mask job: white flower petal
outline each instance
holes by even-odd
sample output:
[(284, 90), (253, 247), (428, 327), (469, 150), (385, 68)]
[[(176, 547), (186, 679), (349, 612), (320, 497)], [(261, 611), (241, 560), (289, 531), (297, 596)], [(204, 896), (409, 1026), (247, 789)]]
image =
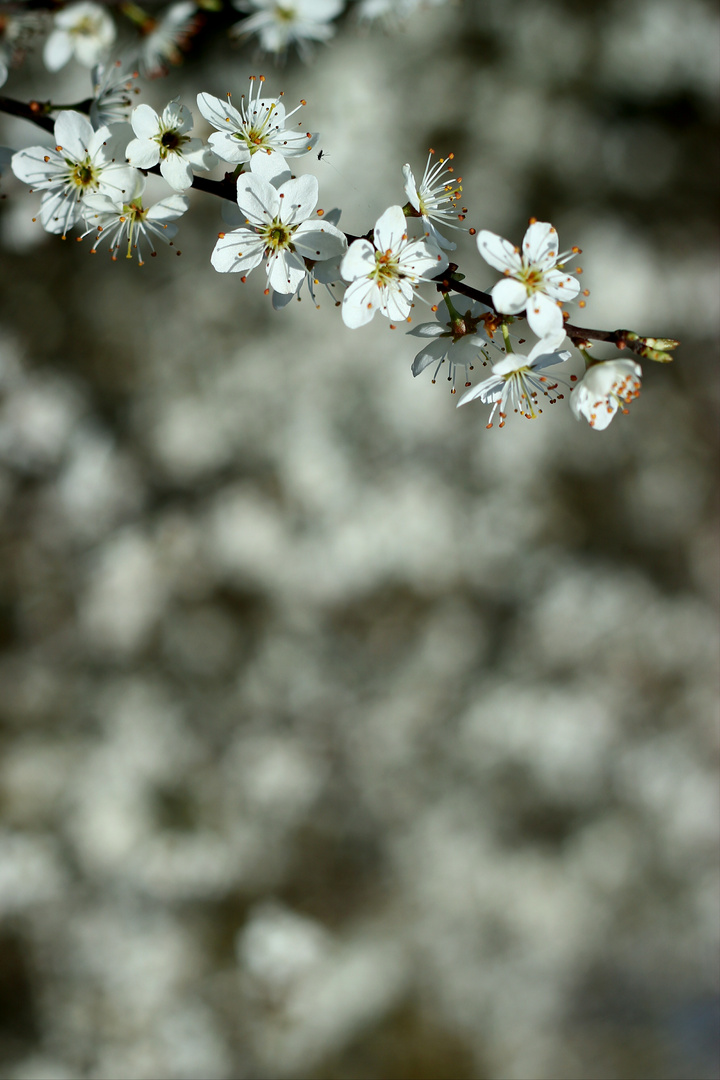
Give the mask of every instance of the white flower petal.
[(380, 251), (396, 250), (407, 236), (407, 220), (400, 206), (395, 205), (388, 208), (377, 221), (374, 230), (375, 247)]
[(344, 295), (342, 305), (342, 318), (345, 325), (352, 329), (358, 328), (371, 321), (380, 303), (380, 292), (374, 281), (364, 278), (360, 278), (349, 285)]
[(133, 139), (127, 146), (126, 151), (127, 159), (134, 168), (145, 169), (149, 169), (156, 165), (160, 159), (160, 149), (158, 143), (152, 140), (143, 138)]
[(544, 279), (545, 289), (549, 296), (564, 301), (572, 300), (580, 290), (580, 284), (575, 278), (557, 269), (553, 269), (545, 272)]
[(246, 173), (237, 178), (237, 200), (239, 208), (244, 213), (251, 224), (264, 225), (277, 218), (280, 212), (280, 202), (277, 190), (269, 183), (258, 176), (251, 173)]
[(165, 159), (160, 161), (160, 171), (162, 175), (170, 185), (177, 191), (181, 191), (185, 190), (192, 185), (192, 181), (193, 175), (191, 167), (180, 154), (170, 153)]
[(280, 219), (284, 224), (292, 225), (305, 220), (314, 209), (318, 199), (318, 182), (315, 176), (307, 174), (296, 179), (287, 181), (278, 188), (278, 197), (280, 201)]
[(140, 104), (133, 111), (131, 115), (131, 123), (136, 135), (139, 139), (149, 139), (159, 134), (160, 128), (160, 119), (157, 113), (148, 104)]
[(300, 224), (293, 236), (293, 244), (297, 252), (306, 258), (313, 260), (325, 260), (337, 257), (343, 252), (346, 246), (346, 238), (342, 232), (327, 222), (306, 221)]
[(269, 258), (266, 265), (269, 286), (277, 292), (294, 294), (304, 279), (306, 274), (305, 264), (299, 256), (285, 249), (281, 249)]
[(352, 282), (359, 278), (367, 277), (375, 267), (375, 250), (372, 244), (366, 239), (358, 239), (351, 244), (340, 266), (342, 277), (347, 281)]
[(73, 52), (73, 40), (65, 30), (57, 29), (51, 32), (43, 48), (43, 60), (49, 71), (56, 72), (66, 65), (72, 56)]
[(434, 363), (436, 364), (440, 362), (447, 352), (451, 342), (446, 338), (441, 338), (431, 342), (417, 354), (413, 361), (411, 369), (414, 376), (419, 375), (425, 368)]
[(62, 147), (66, 155), (77, 161), (85, 157), (88, 152), (88, 148), (94, 133), (88, 117), (73, 110), (68, 110), (60, 113), (54, 128), (54, 135), (57, 145)]
[(420, 212), (420, 205), (417, 187), (414, 175), (409, 164), (405, 164), (402, 170), (405, 183), (404, 188), (406, 194), (411, 204), (416, 211)]
[(554, 266), (558, 255), (558, 236), (557, 231), (550, 223), (536, 221), (530, 225), (525, 234), (522, 246), (523, 253), (528, 261), (537, 265), (543, 270)]
[(250, 159), (250, 171), (275, 187), (278, 188), (287, 181), (291, 179), (291, 173), (282, 155), (276, 152), (267, 152), (263, 151), (252, 155)]
[(219, 238), (211, 255), (211, 263), (217, 271), (225, 273), (247, 273), (262, 263), (264, 255), (264, 242), (249, 230), (235, 230)]
[(529, 326), (538, 337), (542, 338), (551, 337), (555, 338), (562, 333), (564, 324), (562, 312), (556, 302), (541, 292), (534, 292), (527, 300), (526, 315)]
[(509, 241), (487, 230), (481, 230), (477, 236), (477, 244), (480, 254), (491, 266), (502, 272), (507, 270), (511, 273), (515, 274), (521, 269), (522, 265), (521, 255)]
[(527, 290), (523, 284), (513, 278), (504, 278), (492, 288), (491, 293), (497, 311), (506, 314), (517, 314), (524, 310), (528, 301)]

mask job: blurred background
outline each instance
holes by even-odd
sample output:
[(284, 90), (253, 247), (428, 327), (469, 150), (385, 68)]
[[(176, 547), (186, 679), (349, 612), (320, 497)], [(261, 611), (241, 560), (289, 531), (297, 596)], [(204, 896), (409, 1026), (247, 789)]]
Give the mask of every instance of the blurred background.
[[(342, 206), (345, 230), (363, 233), (389, 204), (403, 201), (402, 164), (422, 173), (428, 147), (455, 152), (469, 223), (520, 240), (529, 215), (556, 224), (563, 247), (579, 244), (591, 301), (576, 323), (682, 339), (674, 365), (646, 365), (642, 397), (602, 435), (575, 421), (567, 407), (486, 431), (487, 409), (476, 403), (458, 411), (445, 383), (410, 375), (417, 340), (391, 333), (381, 316), (363, 331), (346, 331), (329, 301), (272, 311), (259, 270), (244, 287), (208, 262), (221, 223), (219, 201), (195, 191), (176, 244), (143, 267), (46, 234), (32, 220), (39, 198), (6, 175), (0, 207), (0, 687), (0, 1066), (7, 1080), (196, 1080), (664, 1080), (718, 1077), (718, 674), (719, 662), (717, 149), (720, 40), (717, 5), (702, 0), (482, 0), (427, 8), (399, 29), (346, 19), (309, 67), (290, 57), (284, 68), (206, 34), (181, 70), (145, 86), (141, 100), (160, 108), (176, 94), (196, 112), (197, 91), (242, 93), (249, 73), (266, 72), (269, 90), (309, 101), (301, 115), (328, 155), (297, 162), (319, 177), (322, 207)], [(88, 72), (73, 64), (53, 78), (35, 54), (4, 90), (12, 96), (76, 100), (89, 94)], [(471, 284), (487, 289), (495, 279), (464, 236), (456, 257)], [(2, 117), (0, 142), (18, 149), (44, 140), (29, 124)]]

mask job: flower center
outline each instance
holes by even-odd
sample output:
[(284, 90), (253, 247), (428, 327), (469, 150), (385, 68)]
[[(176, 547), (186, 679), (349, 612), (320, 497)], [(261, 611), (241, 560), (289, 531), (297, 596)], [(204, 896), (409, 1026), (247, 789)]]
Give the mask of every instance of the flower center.
[(274, 14), (278, 21), (283, 22), (293, 22), (296, 18), (296, 12), (294, 8), (280, 4), (276, 4)]
[(518, 275), (519, 279), (525, 286), (529, 294), (541, 290), (543, 286), (544, 278), (542, 271), (533, 263), (528, 266), (524, 266)]
[(97, 177), (89, 156), (83, 161), (72, 165), (70, 176), (70, 182), (80, 189), (93, 188), (97, 187)]
[(89, 16), (85, 16), (76, 24), (71, 29), (71, 34), (78, 36), (96, 36), (99, 32), (99, 21)]
[(176, 152), (187, 138), (182, 136), (174, 129), (170, 129), (163, 132), (159, 140), (160, 153), (163, 158), (169, 153)]
[(370, 276), (374, 277), (379, 286), (387, 285), (400, 276), (398, 258), (393, 254), (391, 248), (384, 252), (376, 251), (375, 255), (376, 263), (375, 269)]
[(283, 223), (278, 219), (274, 219), (265, 229), (262, 235), (266, 246), (266, 251), (277, 251), (281, 249), (291, 247), (291, 240), (294, 230)]

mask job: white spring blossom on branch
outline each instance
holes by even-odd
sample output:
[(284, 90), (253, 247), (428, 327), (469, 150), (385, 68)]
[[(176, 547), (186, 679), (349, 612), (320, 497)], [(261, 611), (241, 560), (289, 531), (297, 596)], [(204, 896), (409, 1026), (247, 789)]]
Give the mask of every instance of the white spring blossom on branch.
[[(431, 368), (433, 383), (443, 370), (454, 394), (461, 383), (460, 406), (476, 401), (491, 406), (487, 427), (498, 417), (502, 428), (511, 411), (530, 420), (539, 417), (545, 404), (569, 399), (573, 414), (599, 432), (639, 396), (642, 372), (639, 359), (668, 362), (677, 341), (643, 336), (628, 330), (591, 330), (573, 324), (569, 305), (585, 308), (587, 292), (565, 265), (580, 249), (560, 253), (557, 229), (549, 222), (532, 219), (519, 246), (487, 229), (468, 228), (484, 261), (503, 276), (485, 283), (483, 263), (462, 268), (449, 260), (457, 245), (445, 233), (465, 230), (469, 208), (459, 205), (463, 181), (454, 174), (454, 154), (437, 157), (432, 149), (419, 182), (409, 163), (398, 169), (398, 195), (404, 190), (405, 204), (389, 196), (389, 205), (364, 235), (348, 235), (339, 228), (341, 209), (319, 210), (319, 180), (309, 172), (296, 177), (291, 169), (317, 145), (320, 135), (291, 120), (305, 100), (288, 112), (280, 94), (267, 94), (264, 76), (251, 76), (248, 96), (221, 98), (201, 88), (196, 97), (199, 113), (213, 128), (207, 144), (189, 134), (195, 121), (188, 106), (172, 99), (159, 113), (148, 104), (137, 105), (127, 123), (138, 72), (109, 54), (116, 38), (115, 16), (106, 6), (84, 2), (55, 6), (43, 55), (52, 72), (74, 59), (92, 67), (92, 96), (71, 106), (0, 96), (0, 109), (44, 128), (46, 142), (11, 151), (0, 147), (0, 171), (10, 158), (15, 176), (41, 193), (39, 220), (45, 231), (65, 236), (75, 227), (91, 247), (143, 263), (159, 242), (171, 245), (191, 202), (182, 192), (191, 189), (220, 198), (228, 226), (208, 248), (208, 261), (218, 272), (238, 275), (243, 283), (255, 268), (265, 266), (264, 292), (280, 310), (306, 286), (313, 303), (319, 306), (316, 287), (322, 284), (348, 330), (360, 329), (380, 311), (394, 330), (402, 320), (411, 324), (418, 301), (427, 303), (436, 318), (410, 327), (408, 333), (422, 344), (411, 365), (413, 376)], [(329, 40), (345, 7), (343, 0), (233, 0), (248, 17), (235, 28), (243, 35), (257, 35), (263, 49), (282, 57), (290, 47)], [(182, 0), (152, 15), (130, 0), (122, 0), (116, 10), (140, 38), (134, 53), (144, 71), (157, 76), (182, 57), (202, 25), (222, 4), (215, 0)], [(44, 32), (42, 12), (5, 16), (0, 35), (0, 87), (24, 55), (17, 44), (25, 34)], [(365, 19), (414, 14), (424, 6), (416, 0), (360, 0), (354, 11)], [(172, 190), (146, 205), (143, 196), (147, 173), (158, 174)], [(585, 378), (557, 376), (555, 369), (575, 357), (584, 360)], [(620, 359), (602, 358), (588, 352), (604, 343), (626, 354)], [(206, 176), (220, 161), (231, 168), (221, 177)], [(521, 350), (527, 327), (539, 339)], [(474, 374), (490, 364), (491, 372), (473, 385)], [(469, 284), (468, 275), (479, 277), (482, 288)]]

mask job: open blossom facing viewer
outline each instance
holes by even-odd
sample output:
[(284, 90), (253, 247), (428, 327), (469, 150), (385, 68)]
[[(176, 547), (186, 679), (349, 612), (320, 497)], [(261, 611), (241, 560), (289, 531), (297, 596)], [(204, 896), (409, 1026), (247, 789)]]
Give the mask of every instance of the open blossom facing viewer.
[(640, 395), (641, 384), (640, 379), (642, 372), (639, 364), (629, 360), (596, 362), (587, 371), (583, 379), (573, 389), (570, 401), (572, 411), (579, 420), (583, 416), (594, 429), (603, 430), (609, 425), (619, 408), (624, 412), (628, 411), (627, 406)]
[[(510, 352), (493, 366), (492, 375), (465, 393), (458, 403), (458, 407), (478, 398), (485, 404), (494, 403), (487, 426), (491, 427), (495, 412), (499, 409), (500, 427), (504, 426), (509, 409), (521, 414), (528, 419), (535, 419), (542, 411), (538, 406), (539, 395), (547, 396), (552, 404), (565, 395), (556, 393), (559, 383), (543, 373), (546, 368), (568, 360), (571, 355), (569, 351), (556, 352), (551, 341), (539, 340), (528, 356)], [(509, 337), (505, 338), (509, 348)]]
[(93, 67), (106, 55), (115, 40), (116, 32), (114, 21), (106, 9), (99, 4), (83, 0), (59, 10), (54, 17), (54, 28), (45, 43), (43, 54), (44, 62), (50, 71), (57, 71), (66, 65), (73, 55), (82, 64), (88, 67)]
[(343, 296), (342, 317), (346, 326), (356, 328), (370, 322), (377, 310), (392, 320), (404, 320), (409, 315), (418, 283), (443, 271), (449, 262), (434, 242), (427, 240), (408, 240), (407, 220), (400, 206), (390, 206), (378, 220), (374, 229), (374, 244), (363, 238), (353, 241), (341, 265), (342, 278), (351, 283)]
[(576, 296), (580, 287), (578, 281), (563, 271), (562, 262), (571, 252), (559, 255), (557, 230), (548, 223), (535, 221), (527, 228), (521, 250), (494, 233), (484, 230), (478, 232), (477, 243), (480, 253), (489, 264), (504, 274), (504, 278), (490, 291), (497, 311), (507, 314), (518, 314), (524, 311), (531, 329), (539, 337), (554, 337), (560, 343), (564, 337), (562, 311), (557, 302), (565, 302)]
[(309, 53), (307, 41), (328, 41), (335, 29), (328, 24), (343, 10), (345, 0), (233, 0), (233, 5), (240, 11), (250, 13), (248, 17), (233, 27), (233, 34), (242, 35), (257, 33), (261, 47), (268, 52), (282, 54), (293, 44), (297, 46), (301, 54)]
[(318, 196), (318, 182), (314, 176), (307, 175), (287, 180), (278, 187), (255, 174), (240, 175), (237, 184), (237, 203), (247, 220), (247, 226), (220, 235), (211, 257), (212, 264), (218, 272), (247, 274), (265, 260), (268, 288), (280, 293), (295, 293), (307, 276), (305, 259), (313, 261), (330, 259), (342, 253), (346, 243), (344, 234), (333, 225), (320, 219), (308, 220), (316, 207)]
[(191, 186), (194, 167), (205, 171), (212, 168), (216, 162), (215, 154), (197, 138), (191, 138), (186, 134), (193, 126), (192, 115), (186, 107), (173, 100), (165, 108), (160, 116), (149, 105), (141, 104), (133, 110), (131, 121), (136, 137), (127, 145), (127, 158), (134, 167), (148, 170), (159, 163), (161, 174), (175, 190), (181, 191)]
[(89, 119), (76, 111), (68, 110), (60, 114), (54, 126), (55, 148), (38, 146), (19, 151), (13, 156), (12, 167), (16, 176), (33, 187), (44, 191), (40, 211), (40, 220), (47, 232), (64, 235), (81, 219), (83, 197), (99, 191), (119, 200), (134, 196), (140, 176), (125, 160), (125, 149), (130, 128), (124, 124), (101, 128), (94, 132)]
[(285, 127), (287, 121), (297, 110), (287, 113), (284, 106), (278, 99), (259, 97), (265, 81), (264, 76), (250, 76), (251, 87), (247, 102), (242, 94), (239, 109), (232, 104), (229, 96), (226, 102), (207, 93), (200, 93), (197, 97), (198, 108), (205, 119), (217, 130), (209, 138), (209, 144), (218, 157), (227, 162), (235, 164), (246, 164), (259, 150), (269, 154), (279, 154), (284, 158), (300, 156), (311, 150), (318, 140), (318, 134), (301, 131), (287, 131)]

